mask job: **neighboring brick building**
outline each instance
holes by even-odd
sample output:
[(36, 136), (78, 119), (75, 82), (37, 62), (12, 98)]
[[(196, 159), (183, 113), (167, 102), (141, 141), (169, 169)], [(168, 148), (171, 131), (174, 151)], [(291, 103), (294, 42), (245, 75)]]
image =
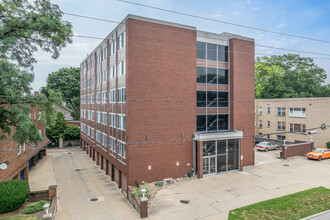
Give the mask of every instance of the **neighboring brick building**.
[[(46, 128), (44, 124), (39, 121), (39, 120), (44, 113), (40, 108), (36, 107), (31, 107), (31, 112), (29, 115), (31, 119), (36, 125), (37, 128), (43, 137), (43, 141), (39, 142), (37, 147), (34, 143), (27, 143), (23, 145), (17, 144), (12, 138), (12, 134), (16, 133), (13, 127), (11, 136), (6, 135), (6, 138), (0, 141), (0, 150), (4, 150), (0, 152), (0, 164), (7, 164), (7, 169), (0, 169), (0, 181), (4, 181), (12, 179), (19, 179), (29, 181), (29, 168), (36, 165), (37, 161), (43, 157), (46, 153), (46, 147), (50, 140), (46, 136)], [(0, 130), (0, 136), (3, 134)]]
[(243, 166), (254, 165), (254, 39), (228, 33), (217, 34), (199, 31), (194, 27), (136, 16), (128, 15), (83, 62), (81, 68), (81, 144), (86, 147), (87, 152), (124, 190), (136, 180), (150, 182), (170, 177), (175, 178), (184, 176), (191, 172), (200, 176), (233, 170), (242, 170)]
[[(319, 98), (297, 98), (275, 99), (257, 99), (255, 108), (256, 110), (256, 119), (255, 134), (260, 135), (265, 133), (267, 138), (285, 140), (293, 142), (296, 140), (310, 141), (312, 136), (315, 147), (326, 147), (326, 143), (330, 140), (330, 135), (329, 128), (325, 130), (316, 129), (317, 133), (308, 135), (308, 131), (304, 132), (307, 129), (318, 128), (324, 123), (328, 126), (330, 123), (330, 97), (323, 97)], [(268, 136), (267, 134), (276, 133)], [(285, 133), (287, 132), (294, 132), (292, 133)]]

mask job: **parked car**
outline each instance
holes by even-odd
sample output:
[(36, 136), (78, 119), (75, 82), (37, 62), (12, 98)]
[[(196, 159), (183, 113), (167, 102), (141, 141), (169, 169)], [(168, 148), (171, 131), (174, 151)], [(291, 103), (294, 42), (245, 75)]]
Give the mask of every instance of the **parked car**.
[(278, 150), (279, 148), (279, 146), (277, 145), (275, 145), (269, 142), (261, 142), (255, 146), (255, 149), (262, 151), (266, 151), (274, 149), (275, 151), (275, 149)]
[(307, 154), (307, 158), (310, 159), (315, 159), (319, 160), (319, 161), (323, 159), (330, 158), (330, 149), (324, 148), (315, 148), (314, 150), (308, 153)]

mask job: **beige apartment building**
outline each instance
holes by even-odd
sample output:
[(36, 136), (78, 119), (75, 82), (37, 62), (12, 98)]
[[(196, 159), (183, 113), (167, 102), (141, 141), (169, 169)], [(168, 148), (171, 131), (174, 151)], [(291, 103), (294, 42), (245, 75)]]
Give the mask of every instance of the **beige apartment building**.
[[(264, 134), (267, 138), (291, 141), (298, 140), (310, 141), (311, 137), (315, 143), (315, 147), (325, 147), (327, 142), (330, 141), (330, 127), (324, 130), (316, 129), (317, 133), (309, 134), (310, 129), (319, 127), (324, 123), (330, 126), (330, 97), (326, 97), (322, 98), (298, 98), (276, 99), (257, 99), (255, 102), (256, 105), (255, 110), (255, 131), (256, 135)], [(284, 132), (290, 132), (290, 131), (294, 133), (281, 133)]]

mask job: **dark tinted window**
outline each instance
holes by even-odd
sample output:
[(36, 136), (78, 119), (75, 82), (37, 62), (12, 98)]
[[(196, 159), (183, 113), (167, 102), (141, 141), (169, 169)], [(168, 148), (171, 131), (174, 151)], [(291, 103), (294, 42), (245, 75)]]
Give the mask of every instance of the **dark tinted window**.
[(228, 107), (228, 92), (218, 92), (218, 107)]
[(197, 107), (206, 107), (206, 91), (197, 91)]
[(217, 84), (217, 69), (215, 68), (207, 68), (207, 83), (210, 84)]
[(197, 131), (206, 131), (206, 115), (197, 115)]
[(228, 130), (228, 115), (218, 115), (218, 130)]
[(206, 59), (206, 43), (201, 42), (197, 42), (197, 58), (200, 59)]
[(197, 83), (206, 83), (206, 67), (197, 67)]
[(218, 45), (218, 61), (227, 62), (228, 62), (228, 46)]
[(228, 82), (228, 69), (218, 69), (218, 84), (226, 84), (227, 86)]
[(217, 45), (215, 44), (209, 44), (208, 42), (207, 47), (207, 60), (215, 60), (216, 62), (217, 58)]
[(217, 115), (207, 115), (207, 131), (217, 130)]
[(208, 91), (207, 94), (207, 106), (210, 107), (217, 107), (217, 92), (215, 91)]

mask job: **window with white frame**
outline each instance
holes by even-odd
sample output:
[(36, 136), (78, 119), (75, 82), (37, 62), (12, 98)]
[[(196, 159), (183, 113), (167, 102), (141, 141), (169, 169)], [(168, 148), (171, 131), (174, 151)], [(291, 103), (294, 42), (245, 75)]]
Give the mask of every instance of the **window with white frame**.
[(116, 51), (116, 40), (113, 40), (112, 43), (112, 47), (111, 45), (112, 49), (112, 53), (113, 55)]
[(278, 116), (285, 116), (286, 114), (286, 109), (284, 108), (278, 108)]
[(94, 141), (94, 128), (91, 127), (91, 137)]
[(286, 129), (286, 123), (284, 122), (278, 122), (278, 130), (285, 131)]
[(83, 117), (83, 109), (81, 109), (80, 116), (82, 119)]
[(117, 154), (124, 158), (126, 158), (126, 144), (123, 142), (118, 140), (117, 143)]
[(306, 132), (306, 125), (304, 124), (298, 124), (290, 123), (290, 132)]
[(96, 113), (96, 119), (97, 123), (101, 123), (101, 113), (102, 112), (98, 111)]
[(116, 90), (112, 89), (114, 90), (110, 90), (110, 94), (109, 97), (110, 103), (115, 103), (116, 101)]
[(20, 145), (18, 145), (18, 155), (20, 155), (22, 151), (22, 146)]
[(97, 73), (96, 76), (97, 85), (98, 84), (102, 83), (101, 82), (101, 73)]
[(95, 96), (94, 94), (91, 94), (91, 104), (94, 104)]
[(96, 103), (99, 104), (101, 103), (101, 92), (98, 92), (96, 95)]
[(103, 91), (102, 94), (102, 103), (107, 103), (107, 91)]
[(87, 126), (87, 135), (90, 136), (91, 130), (90, 126)]
[(109, 137), (109, 147), (112, 152), (115, 152), (116, 150), (116, 139), (114, 137), (110, 136)]
[(107, 135), (104, 133), (102, 133), (102, 140), (101, 141), (102, 145), (107, 146)]
[(102, 82), (104, 82), (108, 79), (107, 78), (106, 70), (103, 70), (102, 73), (102, 77), (101, 75), (102, 79)]
[(94, 115), (95, 117), (94, 112), (92, 109), (91, 114), (91, 119), (89, 120), (94, 121)]
[(126, 116), (123, 114), (118, 114), (118, 128), (122, 130), (126, 130)]
[(115, 67), (117, 66), (113, 65), (115, 66), (110, 67), (110, 79), (114, 79), (116, 74), (115, 73)]
[(258, 123), (258, 127), (261, 128), (262, 128), (262, 120), (259, 120)]
[(292, 117), (306, 117), (306, 109), (304, 108), (290, 108), (290, 111), (289, 116)]
[(102, 124), (107, 125), (107, 112), (102, 112)]
[(96, 141), (101, 143), (101, 133), (98, 129), (96, 132)]
[(263, 110), (262, 107), (259, 107), (258, 110), (258, 114), (261, 115), (263, 114)]
[(107, 53), (107, 49), (106, 51), (107, 48), (104, 48), (102, 51), (102, 61), (106, 60)]
[(90, 113), (90, 110), (87, 110), (87, 118), (89, 121), (91, 117)]
[(126, 88), (125, 87), (123, 88), (118, 88), (118, 102), (125, 102), (126, 100)]
[(118, 69), (118, 75), (125, 75), (126, 71), (125, 64), (125, 60), (120, 62), (119, 62), (117, 66), (118, 66), (117, 69), (118, 67), (117, 71)]
[(88, 104), (90, 104), (90, 95), (87, 96)]
[(109, 113), (110, 126), (112, 127), (116, 127), (116, 114), (114, 113)]

